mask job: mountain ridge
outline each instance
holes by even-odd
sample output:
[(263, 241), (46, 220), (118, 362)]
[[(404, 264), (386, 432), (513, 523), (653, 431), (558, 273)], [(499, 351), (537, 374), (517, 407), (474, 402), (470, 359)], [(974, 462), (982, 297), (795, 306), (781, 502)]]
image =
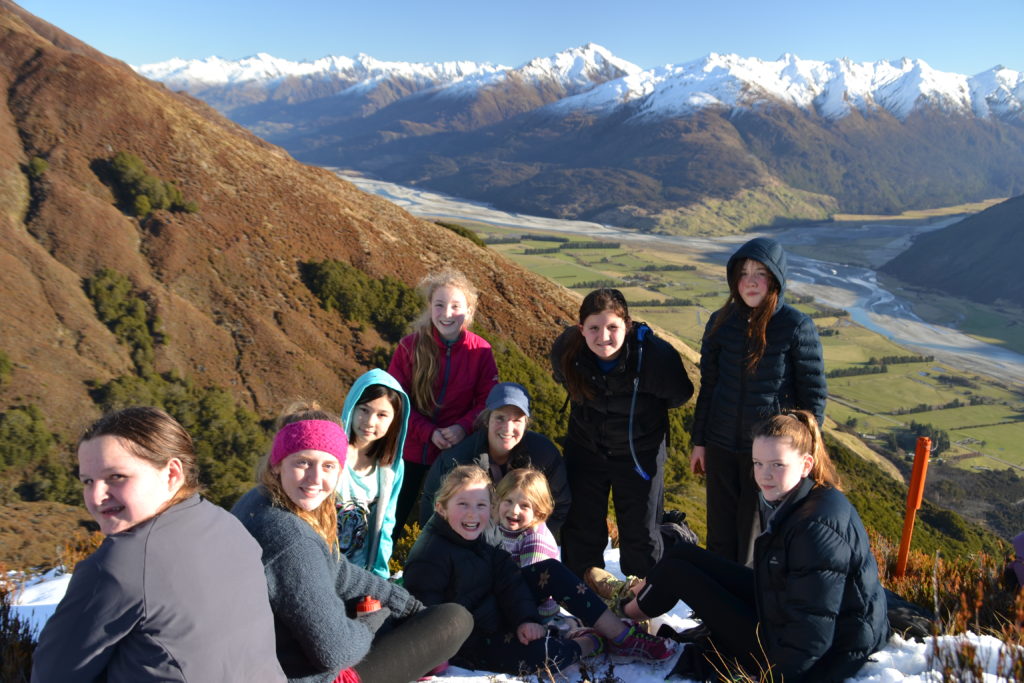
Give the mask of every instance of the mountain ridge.
[(647, 115), (665, 115), (712, 106), (735, 107), (770, 97), (837, 118), (855, 108), (865, 111), (873, 105), (905, 118), (920, 99), (956, 111), (1020, 118), (1024, 99), (1024, 74), (998, 65), (973, 76), (935, 70), (922, 60), (908, 58), (857, 63), (843, 57), (829, 61), (805, 60), (787, 52), (774, 61), (715, 53), (681, 64), (644, 69), (618, 57), (599, 45), (590, 43), (543, 58), (539, 56), (518, 67), (464, 61), (432, 63), (384, 62), (362, 54), (352, 58), (333, 56), (302, 62), (279, 59), (263, 53), (239, 60), (225, 60), (215, 57), (199, 60), (176, 59), (132, 67), (145, 76), (184, 90), (248, 83), (269, 85), (294, 76), (309, 78), (341, 73), (352, 79), (362, 73), (364, 84), (390, 77), (409, 79), (414, 74), (424, 80), (424, 90), (462, 89), (492, 85), (502, 78), (525, 74), (602, 91), (571, 95), (575, 101), (562, 104), (565, 108), (600, 111), (644, 98), (651, 102), (641, 110)]
[(589, 44), (512, 68), (493, 65), (440, 69), (397, 62), (364, 80), (289, 76), (224, 85), (172, 79), (166, 70), (150, 73), (205, 100), (238, 122), (308, 163), (344, 168), (493, 205), (507, 211), (602, 222), (636, 230), (675, 233), (720, 233), (827, 219), (835, 213), (894, 213), (1016, 195), (1024, 188), (1024, 74), (999, 66), (971, 77), (938, 72), (919, 59), (859, 63), (844, 58), (821, 63), (787, 54), (774, 61), (715, 54), (684, 64), (645, 69), (617, 58), (601, 46)]

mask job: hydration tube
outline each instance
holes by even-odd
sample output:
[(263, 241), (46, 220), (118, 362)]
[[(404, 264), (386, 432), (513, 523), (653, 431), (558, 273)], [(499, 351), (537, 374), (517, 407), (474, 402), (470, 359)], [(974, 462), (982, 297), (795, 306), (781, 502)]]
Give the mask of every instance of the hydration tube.
[(631, 455), (634, 463), (634, 470), (646, 481), (650, 481), (651, 477), (645, 471), (640, 464), (635, 449), (633, 435), (633, 428), (635, 409), (639, 387), (640, 379), (640, 374), (642, 366), (644, 346), (643, 341), (650, 329), (647, 325), (642, 324), (637, 327), (637, 332), (636, 336), (637, 340), (638, 354), (636, 373), (633, 383), (633, 392), (631, 400), (630, 412), (628, 426), (628, 437)]

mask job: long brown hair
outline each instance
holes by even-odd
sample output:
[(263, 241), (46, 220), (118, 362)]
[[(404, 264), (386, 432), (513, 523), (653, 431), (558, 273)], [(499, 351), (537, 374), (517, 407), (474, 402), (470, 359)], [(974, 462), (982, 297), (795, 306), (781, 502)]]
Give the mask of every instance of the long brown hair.
[[(565, 382), (567, 391), (572, 401), (580, 402), (595, 398), (595, 390), (587, 380), (583, 373), (579, 372), (576, 362), (578, 357), (586, 347), (586, 342), (579, 327), (573, 327), (558, 360), (559, 367)], [(591, 292), (584, 298), (579, 310), (579, 323), (581, 327), (589, 316), (609, 311), (623, 319), (628, 333), (631, 325), (626, 299), (618, 289), (608, 288), (601, 288)]]
[(431, 315), (431, 304), (433, 295), (439, 288), (450, 287), (460, 290), (465, 296), (468, 308), (465, 321), (465, 328), (470, 327), (478, 299), (478, 292), (465, 275), (456, 270), (449, 269), (427, 275), (419, 284), (418, 288), (426, 301), (426, 308), (412, 325), (415, 335), (413, 351), (412, 386), (409, 394), (413, 405), (421, 414), (430, 416), (437, 407), (437, 398), (434, 394), (434, 386), (440, 366)]
[(816, 418), (810, 411), (795, 409), (788, 409), (755, 425), (752, 431), (752, 438), (779, 438), (788, 439), (792, 447), (802, 454), (810, 454), (812, 458), (812, 466), (808, 476), (819, 486), (828, 486), (842, 491), (840, 477), (824, 446)]
[(157, 408), (140, 406), (127, 408), (105, 415), (88, 427), (79, 440), (77, 446), (89, 440), (103, 436), (115, 436), (130, 454), (144, 460), (157, 469), (164, 469), (170, 460), (176, 458), (181, 462), (184, 479), (180, 488), (162, 508), (161, 512), (201, 491), (197, 458), (190, 434), (169, 414)]
[[(359, 406), (373, 401), (381, 397), (386, 397), (392, 407), (394, 413), (392, 421), (385, 435), (372, 443), (367, 452), (368, 456), (380, 465), (387, 466), (392, 464), (396, 457), (397, 444), (404, 417), (403, 401), (401, 395), (392, 388), (382, 384), (373, 384), (366, 387), (356, 403), (353, 413)], [(354, 427), (355, 421), (351, 415), (349, 419), (350, 424), (347, 435), (351, 444), (355, 443)]]
[[(257, 478), (267, 491), (273, 504), (295, 514), (311, 526), (333, 552), (338, 549), (337, 530), (337, 513), (334, 494), (328, 495), (318, 507), (311, 511), (303, 510), (295, 504), (283, 489), (279, 471), (275, 471), (270, 465), (270, 451), (260, 461)], [(314, 401), (299, 400), (290, 404), (275, 422), (275, 433), (287, 424), (308, 420), (321, 420), (338, 422), (337, 418), (322, 410), (319, 404)]]
[(767, 267), (769, 283), (768, 291), (761, 303), (752, 310), (744, 303), (739, 291), (739, 283), (745, 262), (757, 260), (740, 258), (735, 260), (726, 276), (730, 294), (724, 305), (718, 310), (715, 323), (705, 336), (705, 340), (712, 338), (719, 328), (733, 315), (746, 315), (748, 320), (746, 330), (748, 354), (746, 358), (746, 373), (753, 374), (764, 355), (767, 345), (766, 334), (767, 326), (778, 304), (782, 286)]

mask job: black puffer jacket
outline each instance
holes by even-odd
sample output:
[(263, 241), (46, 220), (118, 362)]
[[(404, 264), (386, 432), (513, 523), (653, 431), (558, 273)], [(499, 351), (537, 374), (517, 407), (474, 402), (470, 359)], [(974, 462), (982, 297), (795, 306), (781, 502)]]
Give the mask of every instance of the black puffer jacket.
[[(552, 494), (554, 509), (545, 522), (552, 533), (557, 534), (567, 515), (571, 500), (571, 494), (567, 480), (565, 464), (558, 448), (550, 439), (539, 433), (527, 430), (520, 442), (512, 449), (505, 471), (527, 467), (537, 469), (545, 475)], [(420, 525), (424, 525), (433, 513), (435, 496), (445, 476), (457, 466), (473, 464), (488, 450), (487, 429), (483, 428), (474, 432), (454, 447), (444, 450), (431, 467), (426, 476), (421, 500), (420, 515)]]
[[(693, 385), (686, 373), (680, 355), (668, 342), (655, 336), (645, 324), (634, 322), (626, 338), (616, 366), (608, 373), (601, 372), (593, 353), (584, 345), (575, 361), (575, 366), (589, 381), (596, 391), (596, 398), (579, 403), (573, 401), (569, 420), (568, 439), (590, 452), (609, 457), (630, 457), (629, 424), (640, 346), (643, 350), (633, 423), (634, 447), (637, 453), (652, 459), (668, 430), (668, 410), (684, 404), (693, 395)], [(550, 356), (556, 381), (565, 384), (560, 359), (569, 337), (578, 333), (577, 328), (573, 326), (566, 329), (554, 343)], [(637, 342), (637, 333), (640, 328), (646, 330), (643, 342)]]
[(535, 600), (512, 556), (503, 549), (489, 544), (482, 535), (474, 541), (465, 540), (453, 530), (446, 520), (435, 514), (430, 519), (413, 546), (404, 567), (405, 589), (428, 606), (449, 602), (458, 603), (470, 611), (474, 619), (474, 629), (459, 651), (459, 656), (473, 660), (473, 650), (480, 647), (485, 636), (514, 630), (524, 622), (540, 622)]
[[(701, 348), (701, 386), (694, 415), (693, 444), (699, 446), (714, 445), (737, 453), (751, 448), (751, 428), (759, 421), (788, 408), (804, 409), (814, 413), (820, 425), (824, 419), (827, 391), (821, 345), (814, 320), (783, 301), (780, 294), (778, 307), (767, 325), (765, 352), (754, 373), (746, 373), (748, 308), (740, 301), (731, 314), (713, 334), (709, 335), (722, 311), (713, 314), (707, 324)], [(757, 238), (745, 244), (730, 258), (727, 272), (738, 259), (754, 259), (766, 265), (785, 291), (785, 255), (778, 243), (765, 238)]]
[(841, 492), (829, 487), (815, 487), (813, 480), (805, 479), (768, 521), (767, 529), (755, 540), (754, 569), (760, 637), (777, 681), (783, 678), (787, 683), (837, 681), (854, 675), (873, 653), (883, 648), (889, 636), (885, 594), (878, 580), (878, 569), (863, 525), (855, 509)]

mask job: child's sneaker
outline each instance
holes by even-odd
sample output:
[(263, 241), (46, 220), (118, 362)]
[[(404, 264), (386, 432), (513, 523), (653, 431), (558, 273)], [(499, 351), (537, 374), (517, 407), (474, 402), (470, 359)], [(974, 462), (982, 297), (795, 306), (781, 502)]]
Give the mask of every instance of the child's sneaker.
[(671, 657), (673, 653), (666, 640), (657, 636), (650, 635), (634, 623), (621, 643), (616, 643), (613, 639), (608, 641), (609, 653), (614, 660), (622, 662), (639, 660), (653, 662), (663, 661)]

